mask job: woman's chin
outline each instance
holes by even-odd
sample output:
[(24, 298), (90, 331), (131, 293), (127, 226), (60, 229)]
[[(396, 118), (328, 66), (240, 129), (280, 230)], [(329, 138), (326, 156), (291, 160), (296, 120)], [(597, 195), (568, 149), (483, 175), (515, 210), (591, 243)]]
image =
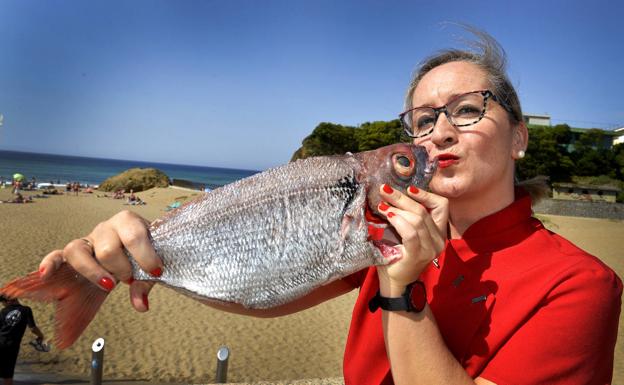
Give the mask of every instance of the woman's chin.
[(452, 199), (461, 197), (465, 190), (459, 181), (455, 180), (449, 180), (447, 179), (442, 181), (431, 181), (430, 188), (431, 192), (449, 199)]

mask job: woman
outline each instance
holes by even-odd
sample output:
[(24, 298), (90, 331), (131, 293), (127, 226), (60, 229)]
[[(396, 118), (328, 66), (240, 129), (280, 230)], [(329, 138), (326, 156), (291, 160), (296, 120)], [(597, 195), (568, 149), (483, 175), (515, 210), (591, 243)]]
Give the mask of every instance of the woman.
[[(465, 384), (548, 383), (575, 384), (610, 383), (622, 288), (621, 280), (604, 264), (543, 227), (539, 221), (531, 217), (531, 198), (520, 188), (514, 188), (515, 161), (523, 157), (528, 138), (517, 96), (504, 72), (504, 55), (495, 40), (479, 32), (481, 52), (445, 51), (424, 61), (411, 84), (407, 98), (407, 111), (400, 116), (414, 143), (426, 146), (431, 158), (438, 158), (439, 169), (431, 184), (431, 193), (410, 188), (407, 196), (384, 185), (380, 192), (385, 201), (378, 207), (402, 239), (402, 260), (385, 267), (370, 268), (323, 287), (296, 302), (264, 312), (229, 306), (228, 310), (256, 316), (276, 316), (304, 309), (359, 287), (360, 292), (354, 311), (345, 354), (344, 371), (346, 384), (382, 383)], [(122, 249), (127, 248), (145, 271), (158, 277), (164, 268), (148, 241), (146, 221), (129, 212), (123, 212), (98, 225), (85, 241), (77, 240), (43, 258), (39, 270), (45, 278), (65, 260), (93, 282), (110, 291), (118, 280), (130, 283), (131, 302), (138, 311), (148, 311), (147, 295), (152, 285), (144, 282), (132, 282), (130, 265)], [(396, 299), (403, 296), (409, 300), (409, 304)]]

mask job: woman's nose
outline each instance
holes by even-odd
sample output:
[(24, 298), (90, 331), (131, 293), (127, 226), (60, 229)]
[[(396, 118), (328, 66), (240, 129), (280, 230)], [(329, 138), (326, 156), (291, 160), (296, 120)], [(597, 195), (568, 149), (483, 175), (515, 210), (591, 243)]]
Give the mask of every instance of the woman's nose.
[(431, 138), (431, 141), (438, 146), (442, 147), (451, 145), (457, 142), (457, 128), (451, 124), (446, 113), (446, 111), (442, 111), (438, 116), (437, 120), (435, 124)]

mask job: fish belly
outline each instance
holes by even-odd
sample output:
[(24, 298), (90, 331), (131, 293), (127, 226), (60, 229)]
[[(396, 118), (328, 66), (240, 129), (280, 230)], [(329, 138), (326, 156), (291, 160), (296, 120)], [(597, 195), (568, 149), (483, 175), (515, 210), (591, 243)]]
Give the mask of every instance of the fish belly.
[[(200, 298), (237, 303), (249, 308), (270, 308), (290, 302), (325, 284), (371, 265), (383, 263), (382, 255), (368, 240), (367, 226), (364, 220), (364, 206), (366, 202), (366, 187), (356, 180), (359, 164), (353, 157), (347, 155), (339, 157), (310, 158), (275, 168), (212, 191), (201, 198), (182, 207), (152, 226), (151, 234), (156, 252), (163, 259), (164, 271), (158, 282)], [(132, 258), (135, 279), (155, 280), (138, 267)]]

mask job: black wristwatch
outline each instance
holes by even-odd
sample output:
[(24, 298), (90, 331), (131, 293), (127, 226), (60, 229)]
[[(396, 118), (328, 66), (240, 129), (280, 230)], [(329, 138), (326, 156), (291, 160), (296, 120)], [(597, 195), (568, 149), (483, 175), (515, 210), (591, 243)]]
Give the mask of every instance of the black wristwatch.
[(425, 286), (423, 282), (419, 281), (415, 281), (408, 285), (401, 297), (391, 298), (381, 297), (379, 290), (376, 294), (369, 302), (369, 311), (374, 312), (379, 308), (389, 311), (421, 312), (425, 307), (427, 303)]

